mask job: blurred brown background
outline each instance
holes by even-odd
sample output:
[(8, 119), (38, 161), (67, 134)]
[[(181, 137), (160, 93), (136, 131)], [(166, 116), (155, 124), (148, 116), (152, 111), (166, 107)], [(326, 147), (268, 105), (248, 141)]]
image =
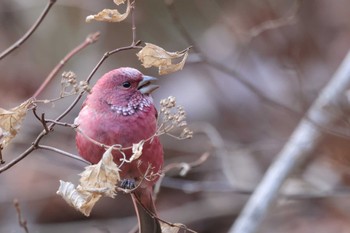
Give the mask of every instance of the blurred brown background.
[[(334, 73), (350, 47), (350, 1), (342, 0), (277, 1), (257, 0), (236, 1), (224, 0), (172, 0), (166, 1), (136, 1), (135, 17), (137, 29), (137, 39), (159, 45), (169, 51), (179, 51), (192, 45), (191, 54), (183, 70), (160, 78), (161, 88), (153, 95), (156, 102), (171, 95), (187, 110), (189, 124), (195, 132), (194, 139), (182, 141), (163, 136), (166, 163), (196, 161), (205, 151), (212, 154), (201, 166), (191, 169), (186, 177), (180, 177), (177, 172), (172, 172), (164, 179), (157, 202), (161, 217), (171, 222), (180, 222), (199, 232), (227, 232), (264, 172), (286, 141), (302, 115)], [(73, 48), (84, 40), (88, 34), (97, 31), (102, 32), (99, 41), (81, 52), (66, 64), (62, 71), (74, 70), (80, 80), (85, 79), (105, 52), (131, 44), (131, 19), (118, 23), (85, 22), (86, 16), (114, 6), (111, 0), (89, 1), (58, 0), (36, 32), (18, 49), (0, 61), (0, 107), (8, 109), (17, 105), (32, 95), (55, 65)], [(60, 179), (77, 183), (84, 164), (51, 152), (37, 150), (8, 171), (0, 174), (0, 232), (25, 232), (18, 226), (16, 211), (12, 203), (15, 198), (19, 200), (23, 218), (28, 221), (29, 232), (128, 232), (136, 223), (131, 203), (127, 195), (120, 194), (113, 200), (106, 198), (99, 202), (92, 212), (91, 217), (87, 218), (70, 207), (56, 194)], [(282, 190), (283, 194), (259, 229), (260, 233), (277, 232), (350, 232), (350, 201), (346, 191), (349, 180), (349, 139), (329, 135), (312, 159), (290, 177)], [(4, 50), (24, 34), (37, 18), (47, 2), (42, 0), (0, 0), (0, 51)], [(28, 147), (43, 128), (30, 111), (20, 134), (3, 153), (7, 162), (16, 157)], [(121, 66), (134, 67), (149, 75), (158, 76), (156, 68), (144, 69), (135, 56), (136, 50), (116, 53), (107, 59), (94, 76), (93, 83), (105, 72)], [(42, 143), (75, 153), (74, 131), (68, 128), (56, 127), (54, 132), (44, 139)], [(53, 118), (63, 111), (74, 98), (70, 97), (53, 104), (40, 105), (39, 112), (45, 112), (48, 118)], [(59, 75), (39, 98), (46, 99), (57, 97), (61, 88)], [(63, 121), (72, 123), (79, 110), (80, 103)], [(344, 116), (343, 129), (349, 128), (348, 119)]]

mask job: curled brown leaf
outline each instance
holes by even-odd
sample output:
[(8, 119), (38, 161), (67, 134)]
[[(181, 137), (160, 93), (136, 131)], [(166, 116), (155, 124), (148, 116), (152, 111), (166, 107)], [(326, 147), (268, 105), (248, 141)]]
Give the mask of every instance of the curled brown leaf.
[(114, 198), (116, 194), (115, 189), (117, 182), (120, 180), (118, 168), (114, 162), (112, 153), (113, 147), (110, 147), (103, 155), (99, 163), (92, 165), (86, 167), (84, 172), (81, 173), (80, 185), (75, 188), (74, 184), (68, 182), (60, 181), (60, 186), (57, 192), (58, 195), (62, 196), (65, 201), (70, 205), (84, 214), (84, 215), (89, 216), (91, 211), (93, 207), (99, 199), (103, 196), (111, 197)]
[(127, 1), (125, 0), (114, 0), (113, 2), (117, 5), (123, 4)]
[(29, 99), (24, 102), (18, 106), (8, 110), (1, 108), (0, 109), (0, 146), (2, 149), (6, 147), (10, 142), (17, 134), (19, 131), (21, 127), (21, 125), (26, 116), (28, 108), (30, 107), (33, 102), (33, 99)]
[(131, 156), (129, 161), (131, 162), (135, 160), (139, 159), (142, 154), (143, 146), (145, 142), (146, 141), (142, 140), (138, 143), (137, 144), (133, 144), (132, 149), (132, 154), (133, 152), (132, 156)]
[[(98, 13), (94, 15), (90, 15), (86, 17), (86, 22), (90, 22), (93, 20), (107, 22), (120, 22), (126, 19), (129, 14), (131, 9), (131, 5), (129, 0), (127, 2), (127, 7), (125, 13), (121, 13), (116, 9), (105, 9)], [(119, 5), (120, 4), (124, 3), (126, 1), (118, 0), (114, 0), (115, 4)]]
[[(80, 181), (80, 185), (79, 189), (86, 191), (93, 192), (102, 192), (106, 196), (114, 198), (115, 194), (115, 187), (120, 178), (119, 174), (119, 170), (117, 166), (114, 162), (112, 153), (113, 147), (110, 147), (103, 155), (99, 163), (85, 167), (85, 171), (80, 174), (81, 178)], [(99, 189), (101, 191), (95, 191)]]
[[(146, 43), (146, 46), (136, 54), (144, 67), (147, 68), (154, 66), (159, 68), (159, 74), (162, 75), (171, 73), (182, 69), (188, 56), (189, 48), (179, 52), (169, 52), (158, 46), (150, 43)], [(181, 59), (180, 62), (175, 62), (179, 59)]]
[(81, 191), (75, 188), (74, 184), (60, 180), (60, 186), (57, 192), (58, 195), (62, 196), (63, 199), (70, 205), (81, 212), (86, 216), (89, 216), (93, 207), (98, 200), (99, 200), (102, 195), (101, 194), (97, 194), (86, 192)]

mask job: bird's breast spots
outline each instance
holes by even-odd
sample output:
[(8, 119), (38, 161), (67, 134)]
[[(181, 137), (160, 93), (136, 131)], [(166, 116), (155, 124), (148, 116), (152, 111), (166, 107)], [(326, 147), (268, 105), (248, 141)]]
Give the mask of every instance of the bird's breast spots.
[(150, 100), (146, 98), (142, 98), (140, 99), (136, 99), (130, 100), (126, 106), (120, 106), (107, 103), (110, 107), (111, 110), (119, 115), (126, 116), (130, 116), (135, 114), (136, 112), (141, 111), (147, 112), (152, 103), (151, 100)]

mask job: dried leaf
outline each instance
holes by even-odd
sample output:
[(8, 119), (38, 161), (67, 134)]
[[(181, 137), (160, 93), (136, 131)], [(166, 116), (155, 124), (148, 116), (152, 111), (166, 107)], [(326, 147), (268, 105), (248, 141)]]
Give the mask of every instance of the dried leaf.
[(178, 71), (183, 69), (185, 63), (188, 56), (188, 51), (186, 51), (183, 56), (182, 60), (178, 63), (177, 64), (173, 64), (165, 66), (160, 66), (159, 69), (159, 74), (162, 75), (167, 74)]
[(142, 140), (138, 143), (137, 144), (133, 144), (132, 150), (133, 154), (130, 158), (130, 162), (139, 159), (142, 154), (143, 146), (145, 142), (146, 141)]
[(84, 192), (80, 190), (77, 190), (72, 183), (60, 180), (60, 186), (57, 192), (57, 194), (63, 197), (63, 198), (67, 203), (75, 208), (81, 212), (86, 216), (89, 216), (93, 207), (98, 200), (99, 200), (102, 195), (100, 194), (95, 194), (87, 192)]
[(115, 189), (117, 183), (120, 179), (118, 168), (114, 162), (112, 152), (113, 148), (111, 146), (103, 155), (99, 163), (92, 165), (86, 167), (84, 172), (79, 175), (81, 175), (80, 184), (75, 188), (73, 184), (69, 182), (60, 181), (60, 186), (57, 192), (57, 194), (61, 195), (66, 202), (84, 214), (84, 215), (89, 216), (91, 211), (93, 207), (96, 203), (102, 196), (106, 196), (114, 198), (116, 194)]
[[(169, 52), (158, 46), (150, 43), (146, 43), (146, 46), (140, 51), (136, 54), (144, 67), (147, 68), (154, 66), (159, 68), (159, 74), (161, 75), (171, 73), (182, 69), (188, 56), (188, 52), (189, 48), (185, 49), (184, 51), (178, 52)], [(173, 63), (178, 59), (181, 59), (181, 61), (177, 63)]]
[(114, 198), (115, 194), (115, 187), (117, 183), (120, 179), (118, 168), (114, 162), (112, 153), (113, 147), (110, 147), (103, 155), (99, 163), (85, 167), (85, 171), (81, 174), (80, 185), (79, 189), (85, 191), (93, 193), (100, 193), (106, 196)]
[[(127, 6), (126, 11), (125, 13), (121, 13), (116, 9), (105, 9), (95, 15), (90, 15), (86, 17), (86, 22), (90, 22), (93, 20), (107, 22), (119, 22), (124, 20), (125, 19), (126, 19), (130, 12), (131, 8), (131, 6), (129, 0), (127, 2)], [(118, 3), (121, 4), (122, 0), (116, 0), (114, 1), (118, 6)]]
[(160, 222), (162, 233), (178, 233), (181, 227), (183, 227), (183, 224), (177, 223), (172, 224), (172, 225), (162, 222)]
[(0, 141), (0, 146), (1, 148), (5, 148), (16, 135), (20, 129), (22, 123), (26, 115), (28, 109), (33, 102), (32, 98), (27, 100), (20, 105), (10, 110), (6, 110), (2, 108), (0, 108), (0, 130), (1, 134)]
[(114, 3), (117, 5), (123, 4), (127, 1), (125, 0), (114, 0)]

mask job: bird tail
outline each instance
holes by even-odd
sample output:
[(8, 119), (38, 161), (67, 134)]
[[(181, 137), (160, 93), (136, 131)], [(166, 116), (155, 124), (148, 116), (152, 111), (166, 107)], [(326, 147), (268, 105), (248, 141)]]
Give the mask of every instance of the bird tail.
[(138, 219), (138, 221), (139, 233), (160, 233), (162, 232), (159, 220), (158, 221), (156, 211), (152, 195), (152, 189), (148, 188), (149, 189), (146, 189), (139, 187), (131, 195)]

